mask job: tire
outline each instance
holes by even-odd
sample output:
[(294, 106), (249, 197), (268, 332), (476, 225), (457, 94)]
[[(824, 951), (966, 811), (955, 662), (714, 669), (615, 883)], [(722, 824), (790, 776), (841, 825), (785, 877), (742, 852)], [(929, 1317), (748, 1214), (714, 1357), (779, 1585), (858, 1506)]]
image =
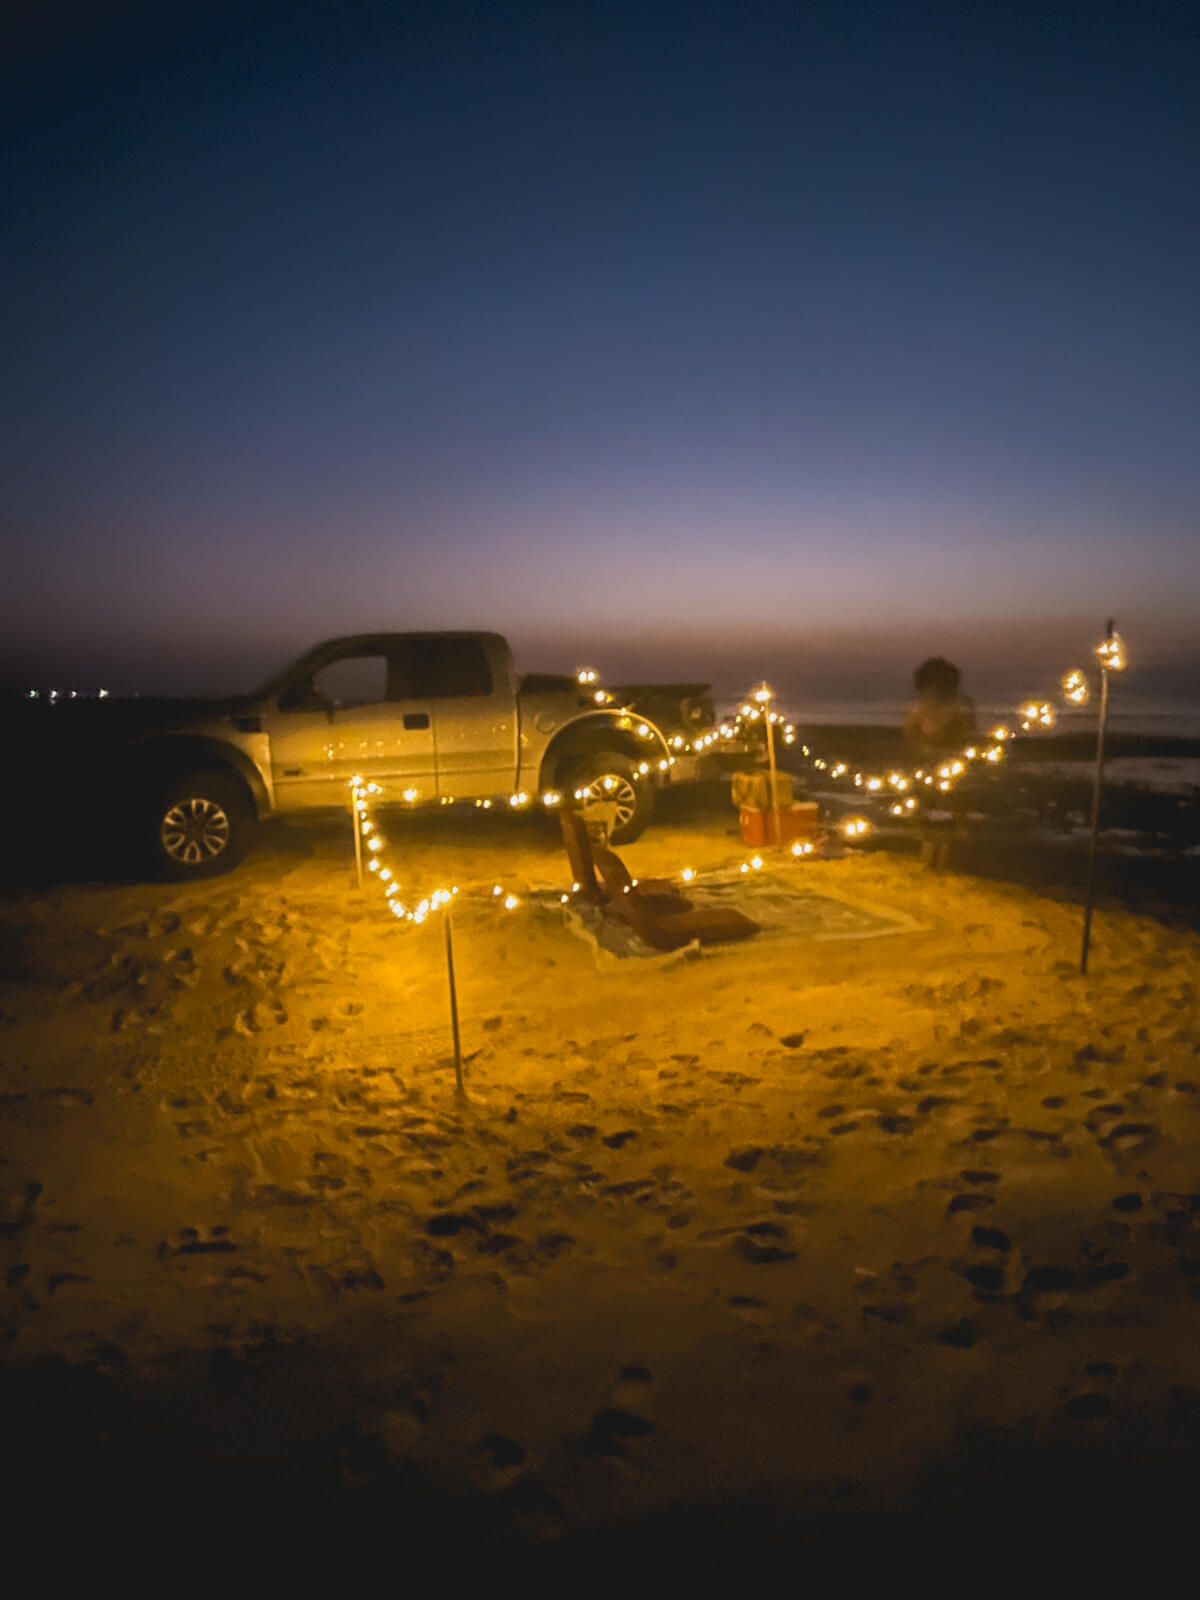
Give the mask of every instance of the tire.
[(163, 787), (151, 814), (148, 842), (155, 875), (178, 883), (217, 876), (232, 869), (244, 858), (253, 840), (256, 819), (246, 787), (238, 777), (222, 771), (197, 771), (172, 780)]
[(625, 844), (636, 840), (645, 830), (653, 817), (654, 795), (652, 784), (638, 772), (636, 764), (626, 756), (613, 752), (599, 752), (575, 762), (564, 775), (563, 786), (569, 796), (580, 789), (587, 792), (581, 803), (586, 813), (589, 805), (615, 807), (608, 837), (613, 844)]

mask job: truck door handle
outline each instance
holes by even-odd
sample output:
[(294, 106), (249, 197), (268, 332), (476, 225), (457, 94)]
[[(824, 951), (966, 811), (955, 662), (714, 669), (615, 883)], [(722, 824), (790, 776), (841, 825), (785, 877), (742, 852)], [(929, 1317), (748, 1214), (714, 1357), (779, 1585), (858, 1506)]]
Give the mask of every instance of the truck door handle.
[(430, 725), (429, 713), (406, 713), (403, 717), (403, 725), (405, 729), (410, 731), (428, 729)]

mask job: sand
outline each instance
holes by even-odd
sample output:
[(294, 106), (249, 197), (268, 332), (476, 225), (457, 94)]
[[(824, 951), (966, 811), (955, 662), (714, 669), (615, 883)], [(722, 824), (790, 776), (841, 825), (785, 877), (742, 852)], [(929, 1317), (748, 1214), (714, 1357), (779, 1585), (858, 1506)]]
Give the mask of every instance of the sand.
[[(1151, 1463), (1168, 1482), (1200, 1382), (1200, 1017), (1200, 937), (1105, 905), (1096, 921), (1090, 977), (1078, 976), (1078, 906), (879, 853), (789, 867), (822, 895), (902, 912), (918, 926), (893, 937), (825, 942), (783, 935), (663, 962), (602, 961), (549, 904), (502, 913), (467, 892), (562, 883), (566, 869), (552, 836), (517, 818), (491, 818), (482, 830), (436, 818), (392, 829), (406, 886), (460, 885), (455, 917), (468, 1099), (457, 1100), (449, 1057), (442, 924), (401, 928), (372, 891), (356, 892), (344, 830), (277, 825), (242, 869), (204, 886), (72, 884), (2, 905), (0, 1201), (5, 1415), (20, 1456), (88, 1500), (110, 1472), (196, 1500), (217, 1483), (253, 1484), (309, 1514), (424, 1521), (469, 1548), (562, 1549), (638, 1526), (697, 1552), (710, 1540), (809, 1538), (918, 1507), (955, 1508), (964, 1470), (1008, 1487), (1051, 1462)], [(724, 825), (658, 827), (624, 855), (640, 876), (740, 859)]]

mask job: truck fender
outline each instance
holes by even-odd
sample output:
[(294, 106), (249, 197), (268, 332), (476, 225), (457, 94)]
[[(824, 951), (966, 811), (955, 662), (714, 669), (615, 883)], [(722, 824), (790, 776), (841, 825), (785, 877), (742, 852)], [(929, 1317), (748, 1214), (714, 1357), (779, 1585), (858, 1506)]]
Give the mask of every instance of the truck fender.
[(542, 791), (557, 788), (566, 769), (581, 757), (600, 750), (620, 752), (636, 762), (646, 762), (655, 770), (661, 760), (670, 759), (670, 750), (665, 736), (657, 726), (635, 713), (612, 710), (597, 710), (584, 713), (563, 726), (554, 735), (542, 757), (539, 782)]
[(273, 811), (272, 801), (260, 771), (245, 752), (215, 737), (197, 734), (166, 734), (148, 736), (132, 748), (138, 778), (165, 778), (196, 770), (233, 770), (245, 784), (251, 798), (256, 817), (261, 818)]

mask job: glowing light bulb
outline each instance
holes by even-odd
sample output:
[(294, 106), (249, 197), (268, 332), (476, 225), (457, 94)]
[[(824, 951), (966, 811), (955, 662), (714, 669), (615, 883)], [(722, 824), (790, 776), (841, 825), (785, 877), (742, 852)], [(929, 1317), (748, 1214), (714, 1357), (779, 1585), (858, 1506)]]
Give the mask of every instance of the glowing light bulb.
[(577, 682), (582, 686), (586, 686), (594, 684), (598, 682), (598, 672), (594, 669), (585, 667), (578, 670), (576, 676)]
[(412, 803), (416, 801), (418, 797), (418, 791), (414, 788), (405, 788), (402, 794), (402, 798), (408, 803)]
[(1124, 644), (1120, 636), (1113, 630), (1096, 648), (1096, 653), (1103, 671), (1118, 672), (1125, 670), (1127, 663)]
[(757, 855), (753, 857), (752, 856), (750, 864), (754, 870), (760, 870), (763, 865), (763, 861), (761, 857)]
[(1087, 680), (1083, 672), (1078, 669), (1071, 669), (1061, 680), (1062, 691), (1065, 698), (1073, 704), (1082, 706), (1088, 702), (1090, 692)]
[(511, 911), (517, 907), (519, 903), (518, 898), (514, 895), (510, 894), (503, 900), (504, 909)]
[(682, 870), (681, 877), (684, 882), (690, 882), (694, 879), (695, 875), (694, 869), (687, 867)]

